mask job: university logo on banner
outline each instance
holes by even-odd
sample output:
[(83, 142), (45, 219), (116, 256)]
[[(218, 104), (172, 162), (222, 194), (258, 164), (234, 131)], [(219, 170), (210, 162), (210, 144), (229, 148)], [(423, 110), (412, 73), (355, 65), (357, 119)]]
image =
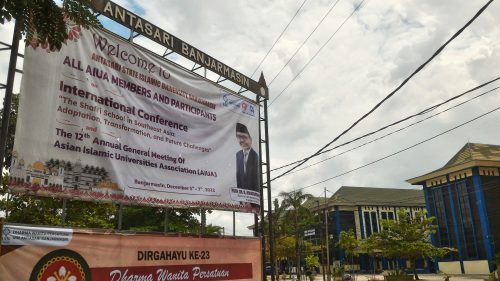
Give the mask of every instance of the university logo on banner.
[(64, 249), (60, 249), (49, 253), (40, 259), (33, 269), (31, 273), (29, 281), (91, 281), (92, 278), (89, 267), (85, 260), (77, 253), (73, 251)]

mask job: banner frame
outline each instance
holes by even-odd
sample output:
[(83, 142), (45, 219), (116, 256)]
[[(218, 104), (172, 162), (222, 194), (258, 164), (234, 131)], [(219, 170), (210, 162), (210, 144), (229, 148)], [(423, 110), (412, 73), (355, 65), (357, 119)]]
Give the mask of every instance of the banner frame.
[(136, 37), (133, 32), (143, 36), (157, 43), (195, 63), (193, 70), (203, 67), (223, 77), (265, 99), (269, 99), (269, 90), (262, 73), (258, 82), (228, 66), (177, 37), (150, 22), (136, 14), (109, 0), (91, 0), (96, 12), (122, 25), (131, 30), (131, 35), (129, 39), (131, 41)]
[[(167, 60), (178, 67), (212, 83), (225, 90), (235, 94), (239, 97), (251, 101), (250, 99), (240, 94), (250, 91), (256, 94), (255, 102), (260, 105), (263, 112), (260, 116), (259, 121), (259, 144), (264, 146), (264, 150), (260, 149), (262, 155), (260, 159), (261, 173), (261, 179), (265, 178), (262, 172), (266, 171), (267, 182), (261, 181), (260, 195), (262, 203), (264, 189), (267, 189), (267, 204), (260, 205), (260, 224), (257, 214), (255, 214), (255, 221), (254, 236), (258, 236), (262, 238), (262, 259), (265, 260), (266, 250), (267, 245), (264, 241), (264, 218), (267, 216), (270, 242), (270, 255), (272, 272), (275, 272), (274, 253), (274, 238), (272, 237), (273, 229), (270, 171), (269, 137), (268, 128), (268, 102), (269, 91), (262, 73), (257, 84), (265, 86), (265, 94), (242, 86), (237, 93), (220, 84), (228, 78), (221, 80), (222, 74), (216, 82), (207, 78), (205, 69), (205, 77), (194, 71), (204, 67), (195, 63), (192, 70), (187, 69), (166, 57), (174, 51), (167, 49), (163, 55), (158, 54), (148, 49), (133, 42), (134, 34), (134, 30), (129, 28), (131, 36), (128, 40), (135, 46), (165, 60)], [(13, 60), (17, 60), (17, 56), (23, 57), (23, 55), (18, 53), (14, 48), (7, 48), (11, 53), (10, 63), (12, 64)], [(101, 29), (113, 36), (126, 40), (128, 39), (105, 28)], [(262, 263), (262, 267), (263, 281), (265, 278), (264, 263)], [(275, 281), (275, 275), (271, 273), (271, 280)], [(15, 69), (15, 72), (23, 74), (22, 70)], [(14, 83), (8, 81), (7, 88)], [(14, 37), (12, 42), (20, 40)], [(236, 210), (232, 212), (243, 212), (240, 210)], [(10, 45), (2, 43), (3, 44), (10, 47)], [(31, 195), (36, 196), (36, 194), (31, 193)], [(97, 11), (96, 16), (100, 15)]]

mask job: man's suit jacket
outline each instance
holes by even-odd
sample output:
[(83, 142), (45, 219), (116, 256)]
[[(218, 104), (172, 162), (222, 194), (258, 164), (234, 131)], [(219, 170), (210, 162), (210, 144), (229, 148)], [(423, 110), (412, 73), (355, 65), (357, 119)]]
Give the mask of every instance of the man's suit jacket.
[(236, 153), (236, 164), (237, 170), (236, 168), (237, 187), (239, 188), (257, 191), (259, 191), (259, 163), (258, 154), (252, 149), (249, 150), (248, 157), (246, 167), (246, 174), (244, 171), (244, 155), (242, 149)]

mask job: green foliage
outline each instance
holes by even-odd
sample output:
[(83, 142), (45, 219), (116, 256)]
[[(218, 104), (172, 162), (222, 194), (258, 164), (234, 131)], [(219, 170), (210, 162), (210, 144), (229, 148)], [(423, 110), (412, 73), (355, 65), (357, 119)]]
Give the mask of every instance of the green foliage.
[(168, 218), (167, 220), (168, 232), (187, 233), (199, 233), (199, 223), (190, 210), (182, 210), (158, 208), (145, 206), (126, 206), (123, 209), (122, 230), (147, 231), (163, 232), (165, 223), (165, 210), (167, 213)]
[(497, 269), (500, 267), (500, 252), (499, 252), (495, 254), (494, 259), (494, 261), (493, 259), (495, 265)]
[(39, 225), (62, 225), (62, 200), (50, 198), (36, 198), (32, 196), (22, 195), (11, 195), (9, 200), (3, 201), (5, 208), (1, 208), (8, 211), (9, 215), (6, 222), (12, 222)]
[(314, 280), (314, 268), (319, 267), (320, 263), (319, 262), (319, 256), (309, 255), (307, 257), (306, 255), (305, 261), (307, 268), (306, 275), (310, 277), (308, 278), (312, 281)]
[(300, 235), (303, 230), (305, 226), (311, 225), (313, 221), (311, 212), (301, 204), (308, 199), (312, 197), (312, 195), (303, 193), (300, 189), (299, 191), (287, 192), (280, 192), (279, 196), (283, 198), (281, 203), (281, 207), (285, 213), (286, 221), (290, 221), (293, 223), (288, 225), (291, 229), (295, 237), (295, 253), (296, 265), (299, 275), (301, 274), (300, 269)]
[(319, 257), (317, 256), (311, 255), (307, 255), (305, 259), (306, 265), (308, 269), (312, 269), (316, 267), (319, 267), (320, 263), (319, 262)]
[(381, 220), (382, 230), (378, 233), (373, 234), (369, 243), (374, 252), (379, 251), (382, 256), (389, 258), (400, 258), (409, 260), (412, 265), (417, 281), (418, 279), (415, 267), (415, 260), (428, 258), (441, 257), (452, 252), (456, 249), (446, 247), (440, 248), (433, 246), (430, 240), (431, 234), (434, 234), (437, 226), (433, 224), (435, 217), (427, 217), (423, 211), (416, 214), (415, 218), (411, 219), (408, 213), (401, 208), (398, 212), (399, 220)]
[[(6, 221), (18, 223), (38, 225), (62, 225), (63, 221), (63, 199), (58, 199), (50, 197), (37, 197), (29, 195), (20, 195), (7, 193), (8, 182), (9, 182), (7, 173), (2, 176), (2, 187), (0, 191), (0, 210), (8, 213), (9, 215)], [(66, 215), (65, 226), (74, 227), (99, 228), (104, 228), (109, 229), (115, 227), (115, 216), (117, 207), (113, 204), (73, 201), (68, 200), (66, 207)]]
[(113, 229), (115, 226), (115, 221), (117, 209), (117, 205), (110, 203), (74, 201), (68, 201), (67, 204), (65, 226), (85, 228), (98, 228)]
[(0, 23), (4, 24), (7, 21), (16, 20), (19, 28), (19, 35), (26, 36), (26, 44), (30, 44), (34, 43), (38, 45), (47, 43), (50, 49), (61, 49), (63, 42), (68, 39), (68, 35), (66, 23), (67, 19), (84, 28), (95, 27), (100, 27), (101, 25), (97, 19), (93, 14), (91, 8), (93, 7), (91, 0), (64, 0), (62, 6), (58, 6), (53, 0), (0, 0)]
[(382, 252), (379, 247), (380, 247), (379, 243), (380, 241), (378, 236), (376, 232), (375, 234), (365, 239), (360, 242), (359, 250), (361, 253), (365, 253), (373, 257), (377, 257), (381, 256)]
[(312, 254), (315, 251), (320, 251), (321, 249), (321, 245), (315, 246), (312, 242), (304, 240), (303, 239), (301, 247), (302, 245), (301, 253), (308, 255)]
[(338, 267), (335, 267), (333, 271), (333, 275), (334, 277), (338, 277), (342, 278), (342, 277), (345, 273), (345, 268), (342, 266)]
[(222, 227), (210, 224), (205, 226), (205, 234), (210, 235), (222, 235), (224, 230), (224, 228)]
[(283, 198), (282, 202), (280, 207), (282, 215), (285, 218), (282, 222), (282, 227), (287, 234), (294, 234), (298, 236), (301, 231), (307, 227), (311, 226), (314, 222), (313, 221), (313, 217), (309, 209), (302, 206), (303, 202), (312, 197), (312, 195), (302, 193), (302, 191), (297, 191), (293, 192), (282, 192), (278, 195)]
[(359, 254), (359, 250), (360, 244), (353, 229), (349, 229), (348, 231), (342, 231), (340, 234), (339, 240), (337, 244), (337, 246), (343, 249), (349, 260), (352, 265), (354, 262), (354, 256), (360, 255)]
[(356, 250), (358, 249), (359, 243), (353, 230), (354, 229), (350, 229), (347, 231), (341, 231), (339, 239), (337, 246), (344, 250), (345, 253), (349, 256), (357, 255), (356, 254)]
[(294, 257), (295, 253), (295, 243), (296, 241), (294, 237), (290, 236), (284, 236), (276, 239), (275, 244), (275, 249), (276, 247), (275, 254), (277, 259), (286, 259)]
[(442, 248), (434, 247), (430, 240), (431, 234), (434, 234), (437, 226), (433, 224), (435, 217), (427, 217), (423, 212), (417, 213), (415, 218), (411, 219), (403, 209), (398, 212), (399, 220), (382, 220), (381, 223), (383, 230), (375, 235), (378, 240), (378, 247), (383, 250), (384, 257), (390, 257), (407, 259), (411, 261), (422, 258), (428, 258), (441, 257), (455, 250), (451, 248)]
[(359, 242), (359, 252), (368, 254), (370, 256), (374, 257), (374, 259), (372, 259), (372, 273), (378, 272), (378, 268), (377, 263), (375, 258), (381, 257), (382, 255), (382, 251), (379, 244), (379, 237), (377, 232), (369, 237)]

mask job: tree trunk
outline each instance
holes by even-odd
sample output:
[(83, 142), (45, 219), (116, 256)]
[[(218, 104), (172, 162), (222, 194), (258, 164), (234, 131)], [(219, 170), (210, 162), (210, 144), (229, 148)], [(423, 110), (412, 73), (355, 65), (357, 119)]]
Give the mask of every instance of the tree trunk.
[(375, 270), (376, 262), (375, 257), (372, 257), (372, 263), (371, 261), (372, 265), (372, 275), (375, 275)]
[(413, 271), (415, 278), (415, 280), (420, 280), (418, 275), (417, 273), (416, 266), (416, 262), (413, 260), (409, 261), (411, 262)]
[(351, 272), (354, 279), (354, 281), (356, 281), (356, 276), (354, 270), (354, 254), (351, 254)]
[(279, 280), (280, 272), (280, 263), (278, 259), (275, 259), (275, 270), (274, 275), (275, 273), (276, 279), (274, 280)]
[(300, 248), (299, 239), (298, 220), (298, 215), (296, 210), (295, 212), (295, 222), (294, 220), (295, 228), (295, 236), (296, 242), (295, 240), (296, 260), (296, 268), (297, 280), (301, 280), (301, 276), (300, 257)]

